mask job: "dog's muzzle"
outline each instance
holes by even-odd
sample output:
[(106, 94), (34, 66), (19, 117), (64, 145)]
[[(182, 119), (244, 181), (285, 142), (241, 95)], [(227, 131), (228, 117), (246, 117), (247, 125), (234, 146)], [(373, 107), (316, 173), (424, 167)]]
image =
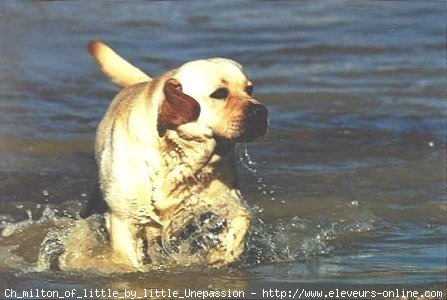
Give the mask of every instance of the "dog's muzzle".
[(251, 141), (256, 138), (265, 134), (267, 130), (268, 124), (268, 111), (266, 107), (259, 103), (250, 103), (247, 107), (245, 113), (244, 129), (241, 136), (239, 137), (238, 141)]

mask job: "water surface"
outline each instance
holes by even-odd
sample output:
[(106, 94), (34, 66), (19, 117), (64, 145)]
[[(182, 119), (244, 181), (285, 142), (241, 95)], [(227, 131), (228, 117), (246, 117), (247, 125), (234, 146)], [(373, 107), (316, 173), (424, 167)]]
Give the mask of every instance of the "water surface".
[[(1, 210), (0, 265), (2, 290), (40, 288), (59, 290), (100, 288), (131, 289), (143, 293), (145, 288), (216, 290), (227, 289), (260, 292), (264, 287), (291, 290), (304, 286), (316, 289), (346, 287), (391, 289), (396, 287), (441, 290), (446, 282), (446, 223), (445, 164), (445, 7), (442, 1), (386, 2), (319, 1), (305, 2), (187, 2), (23, 2), (5, 1), (0, 4), (1, 98), (0, 116)], [(93, 143), (96, 126), (117, 90), (100, 75), (85, 48), (90, 39), (101, 39), (151, 75), (156, 75), (192, 59), (221, 56), (238, 60), (255, 83), (255, 95), (266, 104), (270, 113), (270, 130), (267, 135), (248, 145), (248, 157), (241, 147), (240, 177), (243, 193), (253, 211), (254, 224), (242, 262), (221, 270), (197, 268), (163, 268), (149, 273), (103, 274), (96, 268), (75, 272), (38, 272), (36, 266), (41, 243), (48, 231), (78, 218), (81, 204), (95, 196), (96, 182)]]

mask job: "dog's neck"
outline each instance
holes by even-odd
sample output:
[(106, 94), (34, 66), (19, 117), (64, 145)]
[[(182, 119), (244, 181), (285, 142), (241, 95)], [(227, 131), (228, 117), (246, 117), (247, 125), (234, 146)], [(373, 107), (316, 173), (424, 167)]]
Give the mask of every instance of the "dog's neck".
[(216, 143), (216, 147), (210, 161), (208, 165), (209, 169), (207, 170), (216, 176), (222, 184), (227, 188), (234, 189), (239, 187), (238, 183), (238, 179), (234, 155), (234, 149), (237, 142), (215, 137)]
[(234, 141), (232, 141), (225, 139), (217, 137), (215, 138), (217, 145), (216, 143), (215, 154), (223, 157), (224, 157), (233, 152), (236, 144)]

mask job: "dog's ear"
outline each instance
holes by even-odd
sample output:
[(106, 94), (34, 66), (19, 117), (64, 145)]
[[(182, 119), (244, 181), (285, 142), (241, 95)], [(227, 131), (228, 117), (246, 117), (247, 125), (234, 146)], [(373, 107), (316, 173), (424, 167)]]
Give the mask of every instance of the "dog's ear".
[(180, 125), (197, 120), (200, 114), (200, 105), (195, 99), (183, 93), (181, 84), (175, 78), (167, 79), (164, 84), (163, 90), (165, 97), (161, 106), (158, 117), (158, 131), (161, 136), (165, 130), (174, 128)]

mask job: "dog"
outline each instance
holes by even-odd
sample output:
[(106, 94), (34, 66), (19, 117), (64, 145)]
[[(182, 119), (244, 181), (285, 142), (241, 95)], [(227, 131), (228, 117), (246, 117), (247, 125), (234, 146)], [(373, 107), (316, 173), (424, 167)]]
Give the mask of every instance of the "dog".
[(234, 158), (235, 145), (239, 142), (248, 142), (265, 134), (268, 126), (268, 112), (265, 106), (253, 98), (253, 84), (244, 73), (240, 64), (230, 59), (216, 58), (190, 61), (177, 68), (153, 78), (128, 62), (101, 41), (90, 41), (88, 49), (102, 72), (116, 85), (122, 89), (115, 97), (97, 128), (95, 144), (95, 156), (98, 167), (100, 189), (109, 209), (104, 214), (112, 250), (116, 258), (133, 268), (140, 269), (152, 259), (147, 257), (147, 246), (163, 239), (163, 232), (180, 213), (187, 211), (192, 213), (200, 211), (199, 207), (209, 208), (223, 218), (216, 243), (205, 253), (206, 264), (218, 267), (237, 261), (244, 249), (244, 238), (250, 225), (250, 214), (239, 190), (237, 171)]

